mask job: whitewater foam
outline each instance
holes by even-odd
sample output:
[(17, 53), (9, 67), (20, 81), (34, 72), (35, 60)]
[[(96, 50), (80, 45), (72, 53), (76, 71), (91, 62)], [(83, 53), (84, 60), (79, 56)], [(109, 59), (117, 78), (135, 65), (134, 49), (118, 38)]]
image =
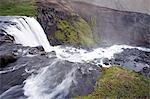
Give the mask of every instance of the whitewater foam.
[[(67, 60), (71, 62), (77, 62), (81, 63), (93, 61), (93, 60), (98, 58), (99, 59), (103, 59), (105, 58), (112, 59), (115, 53), (116, 54), (123, 52), (124, 49), (136, 49), (147, 52), (150, 52), (150, 49), (148, 48), (139, 47), (135, 47), (127, 45), (114, 45), (109, 47), (103, 48), (98, 48), (91, 50), (93, 51), (89, 51), (82, 49), (78, 49), (71, 47), (65, 47), (65, 48), (60, 46), (56, 47), (54, 47), (54, 49), (56, 53), (57, 57), (63, 60)], [(105, 65), (101, 62), (100, 64), (104, 66)]]
[[(63, 99), (68, 95), (70, 86), (71, 86), (72, 82), (74, 78), (74, 75), (73, 75), (75, 71), (75, 68), (71, 68), (73, 69), (67, 72), (66, 70), (65, 74), (61, 73), (60, 75), (61, 70), (58, 68), (57, 67), (57, 62), (59, 62), (62, 60), (54, 60), (52, 64), (48, 66), (41, 69), (37, 75), (33, 75), (25, 81), (25, 84), (23, 89), (25, 90), (24, 94), (29, 97), (27, 98), (30, 99), (55, 99), (55, 97), (57, 97), (56, 99)], [(62, 75), (62, 74), (64, 75), (64, 78), (61, 82), (59, 81), (58, 83), (58, 79), (63, 79), (58, 77), (61, 75)]]
[(28, 46), (32, 47), (43, 46), (43, 47), (46, 52), (48, 52), (52, 51), (52, 47), (51, 47), (44, 31), (41, 26), (38, 22), (38, 21), (33, 18), (22, 16), (23, 17), (10, 17), (3, 19), (3, 21), (5, 20), (14, 24), (8, 24), (10, 25), (6, 24), (6, 26), (4, 23), (3, 29), (6, 33), (7, 34), (8, 34), (14, 37), (15, 41), (15, 43), (20, 44), (22, 44), (24, 46)]
[[(10, 24), (6, 26), (3, 27), (3, 30), (8, 34), (14, 37), (16, 43), (18, 44), (22, 44), (23, 46), (27, 46), (34, 47), (42, 45), (45, 51), (48, 52), (52, 51), (52, 50), (56, 52), (57, 59), (52, 62), (54, 63), (50, 63), (50, 65), (45, 67), (45, 66), (38, 71), (36, 75), (32, 75), (27, 79), (25, 81), (24, 89), (24, 93), (28, 98), (29, 99), (51, 99), (55, 97), (57, 97), (57, 99), (62, 99), (62, 97), (66, 97), (69, 92), (69, 89), (74, 79), (74, 76), (75, 68), (72, 69), (64, 74), (64, 78), (59, 84), (55, 78), (56, 77), (61, 74), (56, 75), (58, 74), (56, 73), (60, 73), (61, 70), (56, 70), (59, 69), (59, 68), (56, 63), (60, 62), (63, 60), (65, 60), (76, 63), (76, 62), (81, 63), (87, 63), (93, 61), (95, 60), (93, 59), (98, 59), (100, 60), (98, 64), (102, 65), (104, 67), (108, 67), (111, 65), (107, 65), (103, 64), (103, 59), (106, 58), (111, 59), (115, 56), (113, 55), (116, 54), (123, 52), (124, 49), (136, 49), (148, 52), (150, 52), (150, 49), (146, 48), (129, 46), (127, 45), (114, 45), (109, 47), (103, 48), (96, 48), (91, 51), (89, 51), (82, 49), (78, 49), (71, 47), (63, 47), (61, 46), (51, 47), (43, 30), (39, 23), (33, 18), (25, 17), (16, 17), (11, 19), (7, 18), (11, 21), (17, 24)], [(5, 71), (0, 71), (0, 74), (15, 70), (19, 68), (15, 67), (16, 68), (12, 68)], [(32, 73), (32, 69), (31, 71), (25, 70), (28, 73)], [(33, 56), (27, 55), (28, 57), (32, 57)]]

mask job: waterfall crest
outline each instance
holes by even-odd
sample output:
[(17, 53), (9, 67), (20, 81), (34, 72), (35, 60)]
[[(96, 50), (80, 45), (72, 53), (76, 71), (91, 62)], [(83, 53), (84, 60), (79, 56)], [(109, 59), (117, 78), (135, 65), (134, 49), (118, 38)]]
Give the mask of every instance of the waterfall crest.
[(52, 51), (52, 47), (50, 46), (49, 41), (48, 41), (44, 31), (39, 23), (33, 18), (23, 16), (19, 17), (15, 16), (17, 17), (8, 17), (0, 18), (1, 19), (2, 19), (4, 23), (0, 23), (3, 25), (2, 30), (6, 32), (5, 33), (10, 35), (14, 37), (15, 41), (15, 43), (20, 44), (22, 44), (24, 46), (36, 47), (37, 46), (42, 46), (46, 52), (48, 52)]

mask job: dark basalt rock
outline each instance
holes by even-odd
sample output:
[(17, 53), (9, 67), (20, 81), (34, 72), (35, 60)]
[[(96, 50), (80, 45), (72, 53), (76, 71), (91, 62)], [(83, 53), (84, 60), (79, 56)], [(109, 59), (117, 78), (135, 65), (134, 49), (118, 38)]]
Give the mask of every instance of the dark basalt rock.
[[(36, 56), (34, 57), (22, 57), (17, 60), (18, 61), (9, 66), (10, 67), (15, 68), (14, 70), (6, 72), (7, 73), (1, 73), (1, 85), (0, 94), (5, 95), (1, 93), (3, 93), (7, 90), (13, 86), (20, 85), (22, 85), (24, 80), (28, 78), (31, 74), (38, 75), (39, 72), (37, 71), (44, 67), (46, 67), (48, 66), (49, 68), (45, 73), (43, 76), (43, 79), (47, 79), (46, 82), (48, 83), (43, 84), (46, 86), (47, 90), (46, 92), (52, 91), (56, 86), (56, 82), (58, 86), (60, 84), (61, 84), (65, 78), (67, 74), (68, 73), (72, 70), (75, 69), (75, 70), (72, 75), (73, 77), (74, 75), (74, 79), (71, 85), (71, 87), (67, 96), (65, 96), (65, 99), (68, 97), (76, 96), (81, 95), (85, 95), (89, 93), (93, 90), (93, 86), (94, 86), (96, 82), (96, 78), (99, 76), (100, 72), (99, 68), (93, 65), (89, 64), (80, 64), (76, 63), (76, 64), (66, 61), (57, 61), (55, 64), (55, 66), (51, 65), (53, 63), (57, 60), (54, 57), (48, 58), (44, 56)], [(12, 97), (18, 94), (18, 92), (11, 91), (13, 92), (10, 92), (15, 94), (11, 95), (8, 95), (9, 93), (9, 90), (8, 93), (5, 93), (7, 97), (9, 96)], [(56, 98), (63, 94), (63, 92), (59, 93), (54, 97)], [(8, 69), (6, 68), (2, 70), (5, 71)], [(22, 92), (20, 89), (19, 93)], [(28, 71), (33, 71), (31, 72), (26, 72)], [(48, 75), (50, 76), (45, 76)], [(44, 81), (42, 82), (44, 83)], [(12, 79), (9, 79), (10, 78)]]
[(104, 59), (103, 60), (103, 64), (108, 65), (110, 64), (110, 60), (106, 58)]
[(2, 68), (6, 66), (11, 63), (15, 62), (17, 59), (17, 57), (11, 53), (3, 53), (5, 54), (0, 54), (0, 68)]
[(5, 50), (5, 47), (4, 46), (8, 44), (13, 42), (12, 38), (10, 37), (12, 36), (4, 35), (0, 35), (0, 68), (3, 68), (9, 64), (15, 62), (17, 60), (17, 56), (16, 56), (10, 51)]
[(86, 95), (93, 91), (94, 87), (93, 86), (95, 85), (97, 77), (100, 76), (101, 72), (100, 73), (100, 68), (95, 66), (91, 64), (86, 64), (82, 65), (78, 65), (78, 69), (76, 71), (75, 75), (76, 79), (75, 77), (75, 83), (74, 81), (70, 89), (69, 94), (71, 97), (77, 96), (81, 96)]
[(12, 36), (8, 35), (4, 35), (0, 30), (0, 45), (2, 45), (4, 43), (13, 43), (14, 40)]
[(125, 50), (121, 53), (115, 54), (113, 59), (109, 60), (108, 59), (104, 59), (103, 61), (105, 65), (110, 65), (115, 66), (113, 65), (121, 66), (130, 70), (132, 70), (140, 73), (149, 78), (150, 78), (150, 68), (149, 70), (150, 62), (150, 52), (144, 52), (137, 49), (123, 49)]
[(150, 78), (150, 67), (145, 67), (138, 73), (140, 73), (145, 76), (149, 78)]
[[(96, 78), (99, 76), (100, 72), (99, 68), (94, 65), (85, 63), (84, 64), (76, 63), (69, 62), (64, 60), (60, 60), (56, 57), (56, 53), (55, 52), (45, 53), (40, 47), (36, 48), (24, 47), (21, 45), (14, 44), (13, 42), (7, 42), (7, 40), (3, 40), (5, 41), (0, 45), (0, 57), (3, 58), (1, 61), (3, 64), (1, 68), (0, 66), (0, 87), (1, 85), (0, 92), (0, 98), (12, 99), (15, 98), (21, 98), (25, 99), (24, 92), (23, 88), (24, 84), (23, 82), (29, 77), (32, 75), (30, 74), (38, 75), (39, 73), (38, 71), (45, 67), (49, 66), (49, 70), (47, 70), (46, 74), (49, 74), (49, 78), (48, 76), (43, 76), (43, 78), (47, 79), (47, 84), (45, 85), (48, 91), (52, 90), (52, 88), (56, 87), (56, 83), (58, 84), (62, 83), (68, 73), (73, 69), (76, 69), (73, 73), (74, 77), (74, 81), (72, 82), (71, 87), (68, 94), (65, 98), (75, 96), (81, 95), (85, 95), (89, 93), (93, 90), (93, 86), (94, 86), (96, 82)], [(60, 95), (64, 93), (58, 93), (55, 97), (57, 98)], [(55, 66), (51, 65), (56, 61)], [(55, 77), (53, 78), (50, 77)]]

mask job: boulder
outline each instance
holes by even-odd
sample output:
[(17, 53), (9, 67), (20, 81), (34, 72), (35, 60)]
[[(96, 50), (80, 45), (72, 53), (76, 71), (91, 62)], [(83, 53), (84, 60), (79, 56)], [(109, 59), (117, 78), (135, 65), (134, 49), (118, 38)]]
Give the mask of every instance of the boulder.
[(1, 53), (0, 56), (0, 68), (6, 67), (7, 65), (16, 61), (18, 59), (11, 53)]

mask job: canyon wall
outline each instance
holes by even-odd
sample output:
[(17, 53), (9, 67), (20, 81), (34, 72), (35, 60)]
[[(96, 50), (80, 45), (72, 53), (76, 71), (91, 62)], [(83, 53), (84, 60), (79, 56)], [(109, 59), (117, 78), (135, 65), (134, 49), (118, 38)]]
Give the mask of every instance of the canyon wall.
[(126, 11), (121, 11), (108, 8), (104, 7), (97, 6), (89, 3), (81, 2), (78, 1), (74, 2), (70, 2), (70, 3), (75, 11), (83, 18), (89, 23), (92, 28), (94, 37), (95, 40), (96, 38), (97, 43), (107, 45), (120, 44), (124, 44), (140, 46), (145, 46), (150, 47), (150, 15), (141, 13)]
[[(143, 13), (138, 12), (124, 11), (113, 9), (111, 9), (111, 3), (112, 5), (115, 3), (107, 1), (106, 3), (110, 3), (109, 8), (101, 6), (100, 6), (105, 1), (101, 2), (97, 0), (98, 1), (88, 1), (74, 0), (68, 0), (70, 1), (64, 0), (37, 0), (38, 12), (37, 20), (40, 22), (48, 37), (51, 44), (52, 45), (66, 44), (87, 45), (95, 45), (95, 44), (99, 45), (110, 46), (116, 44), (126, 44), (130, 45), (139, 46), (150, 47), (150, 16), (149, 14), (145, 14), (141, 11)], [(141, 7), (143, 2), (143, 8), (144, 8), (144, 4), (148, 4), (150, 2), (143, 0), (142, 4), (140, 0), (138, 2), (132, 1), (135, 5), (140, 5), (141, 3)], [(132, 7), (135, 8), (131, 11), (137, 11), (135, 10), (141, 9), (141, 8)], [(145, 9), (146, 8), (150, 6), (145, 5)], [(144, 9), (143, 12), (144, 11), (148, 11)], [(119, 4), (118, 2), (115, 4)]]

